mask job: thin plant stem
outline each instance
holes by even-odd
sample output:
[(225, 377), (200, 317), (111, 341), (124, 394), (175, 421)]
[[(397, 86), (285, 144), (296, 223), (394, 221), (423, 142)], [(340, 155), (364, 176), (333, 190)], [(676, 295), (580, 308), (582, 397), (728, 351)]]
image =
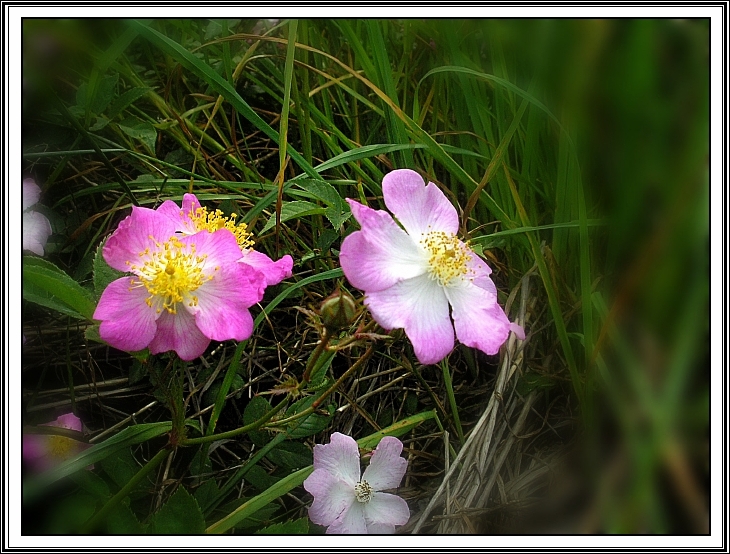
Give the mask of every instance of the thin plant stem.
[(164, 460), (170, 452), (167, 448), (163, 448), (151, 459), (126, 483), (123, 488), (109, 500), (84, 526), (81, 532), (83, 534), (87, 534), (95, 530), (112, 509), (118, 505), (144, 477)]
[(454, 422), (459, 438), (460, 443), (464, 445), (464, 435), (459, 416), (456, 400), (454, 394), (451, 375), (447, 361), (443, 359), (440, 364), (443, 374), (445, 384)]

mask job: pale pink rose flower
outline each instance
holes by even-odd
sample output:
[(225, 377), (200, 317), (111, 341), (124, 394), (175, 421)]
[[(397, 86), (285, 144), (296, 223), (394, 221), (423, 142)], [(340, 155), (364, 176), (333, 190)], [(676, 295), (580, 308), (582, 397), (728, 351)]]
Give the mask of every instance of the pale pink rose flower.
[(387, 212), (369, 208), (351, 199), (347, 199), (361, 230), (348, 235), (341, 244), (340, 263), (349, 283), (365, 292), (364, 302), (377, 322), (385, 329), (403, 328), (413, 345), (416, 356), (422, 364), (435, 364), (448, 355), (454, 346), (454, 332), (461, 343), (489, 354), (496, 354), (511, 330), (520, 338), (524, 339), (524, 332), (520, 326), (511, 323), (497, 301), (497, 290), (489, 276), (491, 271), (487, 264), (456, 236), (458, 229), (458, 213), (441, 190), (433, 183), (426, 184), (416, 171), (405, 169), (389, 172), (382, 181), (384, 203), (400, 224)]
[(359, 451), (356, 441), (352, 438), (337, 432), (332, 434), (329, 444), (314, 446), (314, 470), (303, 483), (304, 488), (315, 497), (309, 511), (309, 517), (315, 524), (327, 526), (327, 534), (393, 534), (397, 525), (404, 525), (409, 521), (410, 513), (407, 503), (399, 496), (381, 491), (398, 488), (407, 468), (407, 460), (400, 456), (404, 445), (398, 438), (387, 436), (382, 439), (373, 454), (370, 463), (361, 476)]
[(39, 212), (29, 209), (39, 201), (41, 190), (33, 179), (28, 178), (23, 180), (23, 209), (22, 220), (23, 242), (23, 249), (31, 252), (40, 256), (44, 256), (44, 249), (48, 239), (52, 232), (51, 226), (47, 217)]

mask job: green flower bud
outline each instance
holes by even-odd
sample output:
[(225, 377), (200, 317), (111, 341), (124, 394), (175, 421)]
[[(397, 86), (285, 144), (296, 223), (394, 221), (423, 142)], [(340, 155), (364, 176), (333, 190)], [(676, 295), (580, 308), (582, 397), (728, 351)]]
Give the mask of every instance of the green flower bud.
[(321, 305), (320, 312), (324, 325), (331, 331), (336, 331), (349, 325), (355, 317), (357, 309), (356, 304), (352, 296), (345, 292), (338, 290), (325, 299)]

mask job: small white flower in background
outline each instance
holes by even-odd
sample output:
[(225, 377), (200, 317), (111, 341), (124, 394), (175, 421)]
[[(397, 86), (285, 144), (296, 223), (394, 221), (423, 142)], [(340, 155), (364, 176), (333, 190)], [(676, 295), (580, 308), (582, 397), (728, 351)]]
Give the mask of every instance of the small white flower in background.
[(395, 526), (407, 524), (410, 516), (408, 505), (401, 497), (381, 491), (398, 487), (407, 469), (407, 460), (400, 456), (404, 445), (398, 438), (387, 436), (382, 439), (373, 454), (370, 463), (361, 476), (359, 451), (355, 439), (340, 433), (334, 433), (327, 445), (314, 445), (314, 471), (303, 483), (305, 489), (314, 496), (314, 501), (309, 509), (309, 517), (316, 524), (327, 526), (327, 534), (391, 534), (395, 532)]
[(40, 197), (41, 192), (40, 188), (33, 179), (28, 178), (23, 180), (23, 218), (22, 222), (23, 234), (23, 249), (31, 252), (40, 256), (44, 256), (44, 248), (48, 239), (52, 232), (50, 223), (46, 216), (29, 208), (37, 203)]

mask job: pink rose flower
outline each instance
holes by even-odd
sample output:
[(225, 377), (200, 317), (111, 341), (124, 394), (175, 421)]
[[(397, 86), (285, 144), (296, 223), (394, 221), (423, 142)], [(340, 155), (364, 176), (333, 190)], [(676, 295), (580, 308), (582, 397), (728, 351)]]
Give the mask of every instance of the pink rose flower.
[(33, 179), (28, 178), (23, 180), (23, 210), (22, 219), (23, 241), (23, 250), (27, 250), (40, 256), (44, 256), (44, 248), (52, 231), (50, 223), (46, 216), (36, 211), (28, 209), (39, 201), (41, 190)]
[(359, 451), (356, 441), (352, 438), (337, 432), (332, 434), (330, 444), (314, 446), (314, 470), (302, 485), (315, 498), (309, 510), (309, 517), (315, 524), (327, 526), (327, 534), (393, 534), (396, 525), (406, 525), (410, 516), (408, 505), (401, 497), (381, 491), (398, 487), (406, 471), (408, 461), (400, 456), (404, 445), (398, 438), (387, 436), (382, 439), (373, 454), (370, 463), (361, 476)]
[[(47, 471), (65, 460), (75, 456), (90, 446), (87, 444), (62, 435), (28, 434), (24, 434), (22, 446), (24, 461), (36, 471)], [(80, 432), (84, 429), (81, 420), (72, 413), (68, 413), (59, 417), (54, 421), (41, 425), (64, 428)]]
[(100, 337), (113, 347), (127, 351), (139, 351), (147, 346), (152, 354), (174, 350), (182, 360), (191, 360), (203, 354), (211, 340), (244, 340), (253, 333), (253, 320), (248, 308), (261, 300), (267, 283), (262, 273), (245, 264), (237, 263), (241, 256), (241, 250), (234, 234), (225, 228), (186, 235), (179, 234), (174, 221), (159, 211), (133, 206), (132, 214), (123, 220), (104, 246), (103, 255), (107, 263), (115, 269), (134, 274), (113, 281), (103, 292), (93, 317), (101, 322)]
[(272, 286), (292, 275), (293, 259), (287, 254), (275, 262), (264, 254), (254, 250), (251, 235), (245, 223), (235, 223), (235, 213), (226, 219), (220, 210), (210, 212), (206, 208), (201, 206), (195, 195), (186, 193), (183, 198), (182, 207), (178, 207), (176, 203), (170, 200), (164, 202), (156, 211), (170, 217), (176, 224), (176, 230), (184, 234), (192, 234), (205, 230), (212, 232), (221, 228), (229, 229), (235, 235), (241, 249), (241, 262), (260, 271), (265, 277), (267, 286)]
[(458, 214), (441, 190), (430, 181), (425, 187), (422, 177), (413, 170), (404, 169), (390, 172), (384, 177), (382, 186), (385, 205), (395, 216), (402, 227), (385, 211), (372, 209), (350, 199), (346, 199), (362, 229), (349, 235), (342, 242), (340, 261), (344, 274), (353, 286), (365, 291), (365, 303), (376, 322), (386, 329), (403, 328), (413, 345), (416, 356), (422, 364), (434, 364), (445, 358), (454, 347), (454, 329), (460, 342), (489, 354), (496, 354), (512, 329), (523, 340), (525, 334), (520, 327), (511, 323), (497, 301), (497, 290), (490, 277), (491, 269), (465, 244), (456, 237), (458, 229)]

